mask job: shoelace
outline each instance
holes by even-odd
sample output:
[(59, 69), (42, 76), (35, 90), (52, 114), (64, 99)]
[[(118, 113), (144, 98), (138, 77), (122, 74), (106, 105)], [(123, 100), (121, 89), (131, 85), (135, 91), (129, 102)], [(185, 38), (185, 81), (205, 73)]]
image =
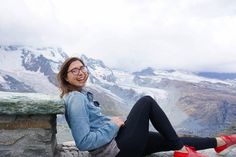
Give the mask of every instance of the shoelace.
[(230, 137), (231, 136), (223, 136), (223, 140), (225, 141), (226, 145), (228, 145), (234, 142), (233, 141)]

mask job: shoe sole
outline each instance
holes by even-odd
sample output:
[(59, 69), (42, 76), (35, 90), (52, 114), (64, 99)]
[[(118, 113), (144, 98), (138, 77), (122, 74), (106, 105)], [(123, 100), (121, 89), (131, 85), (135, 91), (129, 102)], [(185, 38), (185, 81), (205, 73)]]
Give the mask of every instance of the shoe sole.
[(229, 153), (232, 149), (236, 147), (236, 144), (233, 145), (224, 150), (219, 153), (216, 154), (223, 156)]

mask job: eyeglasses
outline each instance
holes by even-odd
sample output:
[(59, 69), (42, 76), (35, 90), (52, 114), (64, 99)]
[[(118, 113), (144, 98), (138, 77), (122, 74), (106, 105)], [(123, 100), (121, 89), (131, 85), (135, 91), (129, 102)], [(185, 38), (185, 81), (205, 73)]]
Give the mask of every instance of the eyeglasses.
[(80, 71), (84, 73), (88, 72), (88, 68), (86, 66), (82, 66), (79, 68), (74, 68), (66, 73), (69, 73), (70, 71), (73, 75), (77, 75), (81, 72)]

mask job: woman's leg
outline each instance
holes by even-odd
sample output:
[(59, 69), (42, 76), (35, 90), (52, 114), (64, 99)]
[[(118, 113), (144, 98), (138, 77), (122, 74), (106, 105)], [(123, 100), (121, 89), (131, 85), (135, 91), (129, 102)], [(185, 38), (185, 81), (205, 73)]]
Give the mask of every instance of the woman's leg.
[[(160, 134), (156, 132), (149, 132), (148, 141), (145, 148), (143, 155), (148, 155), (157, 152), (173, 150), (173, 149), (170, 143)], [(196, 148), (196, 150), (206, 149), (211, 148), (215, 148), (217, 145), (216, 138), (207, 138), (189, 137), (180, 137), (180, 138), (184, 145), (186, 145), (191, 146)]]
[(121, 150), (119, 154), (118, 153), (118, 157), (127, 156), (136, 156), (134, 157), (142, 156), (149, 138), (149, 118), (155, 128), (155, 129), (159, 131), (165, 139), (170, 144), (170, 148), (172, 148), (172, 150), (177, 150), (182, 148), (183, 147), (183, 143), (182, 142), (178, 137), (170, 122), (167, 117), (163, 111), (156, 102), (156, 101), (149, 96), (144, 96), (136, 102), (136, 103), (130, 112), (125, 123), (124, 127), (121, 128), (116, 139), (118, 146)]

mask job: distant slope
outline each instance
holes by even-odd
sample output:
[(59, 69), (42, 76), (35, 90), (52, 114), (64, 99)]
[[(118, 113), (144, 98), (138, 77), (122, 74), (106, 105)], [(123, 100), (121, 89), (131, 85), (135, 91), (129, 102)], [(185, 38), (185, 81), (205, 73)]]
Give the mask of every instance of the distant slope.
[(196, 73), (197, 75), (202, 76), (207, 78), (211, 78), (216, 79), (225, 80), (230, 79), (228, 80), (236, 79), (236, 73), (223, 73), (209, 72), (200, 72)]

